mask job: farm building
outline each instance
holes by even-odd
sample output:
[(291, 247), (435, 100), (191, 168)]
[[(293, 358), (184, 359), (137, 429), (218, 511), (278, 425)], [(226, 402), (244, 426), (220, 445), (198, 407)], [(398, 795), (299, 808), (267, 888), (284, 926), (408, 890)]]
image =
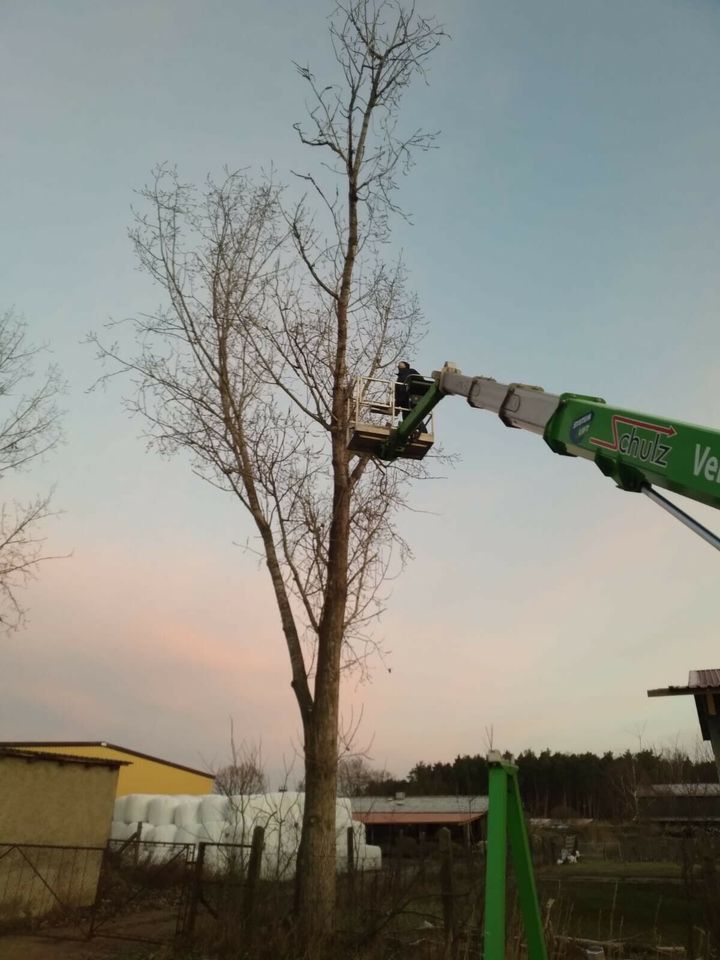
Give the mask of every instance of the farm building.
[(695, 824), (720, 823), (720, 783), (685, 784), (658, 784), (640, 788), (636, 792), (638, 818), (643, 821), (664, 824)]
[(68, 741), (34, 742), (0, 742), (0, 749), (7, 748), (48, 753), (60, 753), (96, 759), (117, 761), (121, 763), (116, 792), (117, 796), (135, 793), (201, 795), (211, 792), (214, 779), (213, 774), (179, 764), (107, 742)]
[(720, 776), (720, 669), (706, 669), (702, 670), (690, 670), (687, 684), (670, 686), (665, 688), (647, 690), (648, 697), (684, 696), (693, 696), (702, 737), (704, 741), (711, 741), (719, 778)]
[(86, 906), (94, 901), (104, 845), (109, 837), (118, 777), (123, 761), (0, 747), (0, 918), (20, 915), (41, 916), (57, 905)]
[(351, 799), (353, 818), (365, 825), (368, 843), (379, 845), (387, 850), (395, 844), (408, 847), (414, 842), (434, 841), (440, 828), (445, 827), (449, 828), (454, 841), (466, 845), (485, 839), (485, 826), (488, 807), (488, 798), (484, 796), (436, 796), (406, 797), (403, 793), (393, 797), (357, 797)]

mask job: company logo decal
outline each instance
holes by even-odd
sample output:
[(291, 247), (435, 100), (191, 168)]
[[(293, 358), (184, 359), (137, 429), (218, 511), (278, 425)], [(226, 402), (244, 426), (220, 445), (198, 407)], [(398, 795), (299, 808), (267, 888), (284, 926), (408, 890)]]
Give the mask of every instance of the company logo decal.
[(594, 411), (589, 411), (572, 422), (570, 429), (570, 439), (571, 443), (577, 443), (582, 440), (589, 430), (591, 424), (594, 417)]
[(612, 451), (616, 451), (661, 468), (667, 467), (669, 455), (672, 449), (671, 445), (663, 441), (676, 436), (677, 432), (674, 427), (635, 419), (614, 414), (611, 421), (612, 429), (612, 440), (590, 438), (589, 442), (594, 445)]

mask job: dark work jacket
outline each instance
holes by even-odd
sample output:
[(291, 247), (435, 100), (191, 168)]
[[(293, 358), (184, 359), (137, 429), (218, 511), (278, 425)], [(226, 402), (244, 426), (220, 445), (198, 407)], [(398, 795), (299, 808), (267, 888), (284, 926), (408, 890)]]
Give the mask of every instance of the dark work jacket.
[(397, 381), (395, 385), (395, 406), (405, 408), (409, 407), (409, 397), (405, 382), (410, 375), (419, 375), (419, 371), (411, 367), (397, 372)]

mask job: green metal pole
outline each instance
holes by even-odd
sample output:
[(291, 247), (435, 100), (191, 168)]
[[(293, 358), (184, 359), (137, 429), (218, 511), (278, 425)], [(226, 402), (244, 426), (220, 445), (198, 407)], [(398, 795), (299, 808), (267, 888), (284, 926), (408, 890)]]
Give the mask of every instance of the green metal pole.
[(505, 960), (506, 885), (508, 779), (506, 765), (499, 759), (492, 755), (488, 758), (489, 770), (489, 795), (485, 903), (484, 960)]
[(394, 460), (401, 456), (405, 448), (414, 434), (423, 423), (427, 416), (443, 397), (437, 384), (432, 382), (425, 394), (420, 398), (405, 419), (401, 421), (397, 428), (380, 450), (379, 457), (385, 460)]
[(517, 772), (508, 775), (508, 834), (514, 867), (518, 897), (523, 917), (528, 951), (528, 960), (547, 960), (547, 955), (541, 914), (534, 877), (531, 852), (524, 818), (517, 776)]

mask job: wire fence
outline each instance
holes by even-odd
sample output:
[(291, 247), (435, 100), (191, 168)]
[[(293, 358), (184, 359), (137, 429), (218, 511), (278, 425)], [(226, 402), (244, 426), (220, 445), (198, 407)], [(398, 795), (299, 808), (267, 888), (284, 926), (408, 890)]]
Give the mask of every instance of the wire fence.
[[(184, 942), (211, 956), (292, 957), (295, 922), (294, 885), (287, 873), (266, 870), (273, 859), (260, 830), (249, 844), (183, 844), (143, 842), (139, 837), (103, 848), (15, 844), (0, 845), (0, 917), (6, 929), (34, 928), (42, 921), (45, 933), (56, 936), (108, 937), (157, 943)], [(594, 857), (564, 869), (538, 852), (537, 879), (552, 960), (569, 958), (579, 942), (603, 941), (606, 957), (640, 956), (630, 948), (644, 944), (658, 949), (683, 943), (686, 957), (715, 957), (720, 946), (720, 840), (716, 833), (696, 831), (682, 838), (660, 836), (652, 871), (632, 863), (633, 874), (622, 874), (623, 862)], [(397, 956), (481, 958), (485, 872), (484, 845), (463, 846), (446, 842), (417, 845), (418, 857), (397, 846), (384, 857), (381, 869), (362, 869), (349, 841), (347, 862), (328, 852), (328, 869), (339, 868), (333, 921), (340, 955), (361, 951), (371, 958), (394, 951)], [(508, 919), (508, 958), (523, 958), (521, 919), (510, 905)], [(682, 842), (681, 863), (657, 861), (671, 851), (669, 840)]]
[(6, 926), (46, 917), (65, 918), (83, 908), (90, 908), (94, 904), (105, 848), (97, 847), (20, 844), (0, 844), (0, 924)]

